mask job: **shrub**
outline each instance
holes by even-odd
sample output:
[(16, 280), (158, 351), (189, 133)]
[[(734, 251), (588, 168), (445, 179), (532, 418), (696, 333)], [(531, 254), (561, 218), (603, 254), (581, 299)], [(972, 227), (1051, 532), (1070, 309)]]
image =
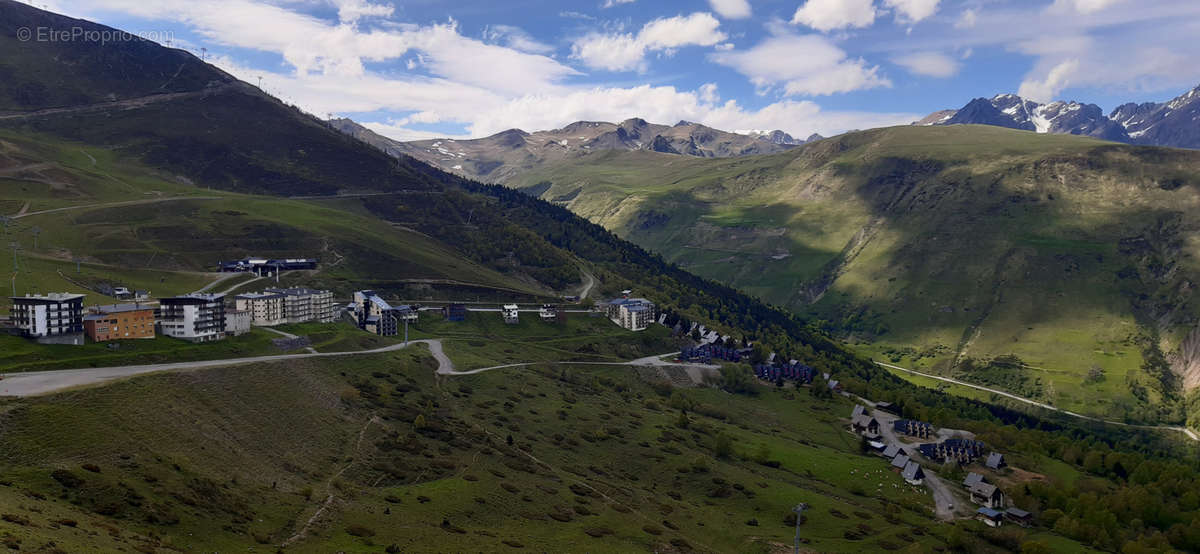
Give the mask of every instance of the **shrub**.
[(91, 463), (87, 463), (80, 466), (85, 470), (95, 473), (99, 473), (102, 471), (98, 465)]
[(4, 521), (18, 525), (24, 526), (28, 526), (31, 522), (29, 518), (16, 514), (7, 513), (0, 515), (0, 519)]
[(351, 524), (346, 527), (346, 532), (352, 536), (361, 537), (370, 537), (376, 534), (374, 530), (362, 525), (356, 524)]
[(50, 476), (64, 487), (72, 489), (77, 488), (83, 484), (83, 480), (79, 477), (70, 471), (61, 469), (52, 472)]

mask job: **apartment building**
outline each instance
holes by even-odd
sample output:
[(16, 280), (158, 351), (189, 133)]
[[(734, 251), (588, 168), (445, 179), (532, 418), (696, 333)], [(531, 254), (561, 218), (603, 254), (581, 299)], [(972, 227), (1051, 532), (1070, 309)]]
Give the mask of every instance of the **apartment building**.
[(83, 319), (85, 335), (94, 342), (100, 342), (116, 340), (145, 339), (155, 339), (155, 315), (152, 307), (135, 304), (118, 304), (92, 307)]
[(333, 292), (328, 290), (317, 290), (305, 288), (275, 288), (265, 290), (271, 294), (278, 294), (283, 296), (283, 309), (284, 317), (288, 323), (316, 322), (327, 323), (336, 321), (337, 315), (333, 298)]
[(234, 306), (236, 310), (249, 312), (251, 316), (251, 323), (256, 326), (273, 326), (288, 323), (285, 313), (285, 295), (268, 291), (264, 293), (250, 293), (235, 295), (234, 300)]
[(602, 306), (606, 316), (615, 323), (626, 329), (634, 331), (642, 331), (654, 322), (655, 312), (655, 304), (644, 298), (620, 298), (609, 301)]
[(224, 294), (209, 294), (193, 293), (186, 295), (161, 299), (157, 317), (161, 334), (194, 342), (207, 342), (223, 339), (226, 334), (226, 324)]
[(384, 336), (394, 336), (399, 334), (399, 328), (405, 321), (416, 322), (419, 316), (416, 308), (408, 305), (392, 306), (373, 291), (365, 290), (354, 292), (354, 310), (359, 327), (369, 332)]
[(84, 345), (83, 302), (85, 295), (68, 293), (51, 293), (46, 295), (27, 295), (19, 297), (11, 297), (10, 319), (12, 324), (24, 336), (45, 344), (65, 344)]

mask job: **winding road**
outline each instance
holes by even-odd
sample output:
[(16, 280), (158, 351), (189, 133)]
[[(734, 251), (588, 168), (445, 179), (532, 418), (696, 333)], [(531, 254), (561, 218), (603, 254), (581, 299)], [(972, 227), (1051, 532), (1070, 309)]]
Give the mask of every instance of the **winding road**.
[[(391, 352), (403, 349), (407, 344), (400, 343), (370, 350), (343, 352), (290, 354), (172, 363), (39, 371), (4, 374), (0, 374), (0, 396), (28, 397), (48, 394), (78, 387), (106, 384), (113, 381), (150, 373), (188, 371), (200, 369), (325, 357), (338, 357)], [(535, 362), (507, 364), (464, 371), (456, 371), (453, 363), (443, 350), (441, 339), (412, 340), (408, 344), (426, 344), (438, 363), (437, 374), (450, 376), (471, 375), (495, 370), (549, 363), (580, 365), (663, 366), (674, 366), (709, 371), (719, 366), (697, 364), (677, 364), (661, 361), (661, 357), (674, 354), (664, 354), (623, 362)]]
[(879, 366), (949, 383), (976, 389), (994, 394), (1051, 411), (1067, 415), (1076, 418), (1095, 422), (1147, 430), (1167, 430), (1181, 433), (1194, 441), (1200, 441), (1200, 436), (1190, 429), (1185, 427), (1165, 425), (1154, 425), (1132, 424), (1089, 416), (1058, 408), (1048, 404), (1019, 396), (1003, 391), (951, 378), (921, 372), (887, 363), (875, 361)]

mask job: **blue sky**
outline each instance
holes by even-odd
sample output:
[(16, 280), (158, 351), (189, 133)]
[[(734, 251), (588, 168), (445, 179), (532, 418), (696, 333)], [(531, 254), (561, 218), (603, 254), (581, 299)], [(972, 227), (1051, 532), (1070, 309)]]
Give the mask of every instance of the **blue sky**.
[(1193, 0), (630, 0), (499, 1), (491, 0), (34, 0), (49, 9), (159, 38), (169, 36), (173, 46), (206, 51), (209, 61), (269, 91), (313, 113), (351, 117), (395, 139), (482, 136), (512, 127), (534, 130), (559, 127), (577, 120), (617, 121), (634, 116), (669, 124), (684, 118), (727, 130), (782, 129), (796, 136), (906, 123), (937, 109), (960, 107), (972, 98), (1012, 92), (1040, 101), (1063, 99), (1097, 103), (1107, 112), (1123, 101), (1164, 101), (1200, 83), (1200, 2)]

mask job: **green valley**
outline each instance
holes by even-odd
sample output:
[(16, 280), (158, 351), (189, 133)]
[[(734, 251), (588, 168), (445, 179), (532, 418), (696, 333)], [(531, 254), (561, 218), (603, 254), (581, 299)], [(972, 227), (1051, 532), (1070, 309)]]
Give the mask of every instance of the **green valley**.
[(959, 375), (1077, 411), (1137, 421), (1184, 421), (1184, 393), (1194, 388), (1196, 375), (1188, 341), (1200, 315), (1189, 290), (1200, 277), (1195, 240), (1200, 154), (1192, 151), (1117, 145), (1086, 138), (961, 125), (946, 127), (899, 127), (851, 133), (778, 154), (706, 161), (647, 152), (604, 152), (530, 171), (508, 184), (532, 190), (698, 274), (721, 281), (810, 318), (866, 355), (922, 370)]

